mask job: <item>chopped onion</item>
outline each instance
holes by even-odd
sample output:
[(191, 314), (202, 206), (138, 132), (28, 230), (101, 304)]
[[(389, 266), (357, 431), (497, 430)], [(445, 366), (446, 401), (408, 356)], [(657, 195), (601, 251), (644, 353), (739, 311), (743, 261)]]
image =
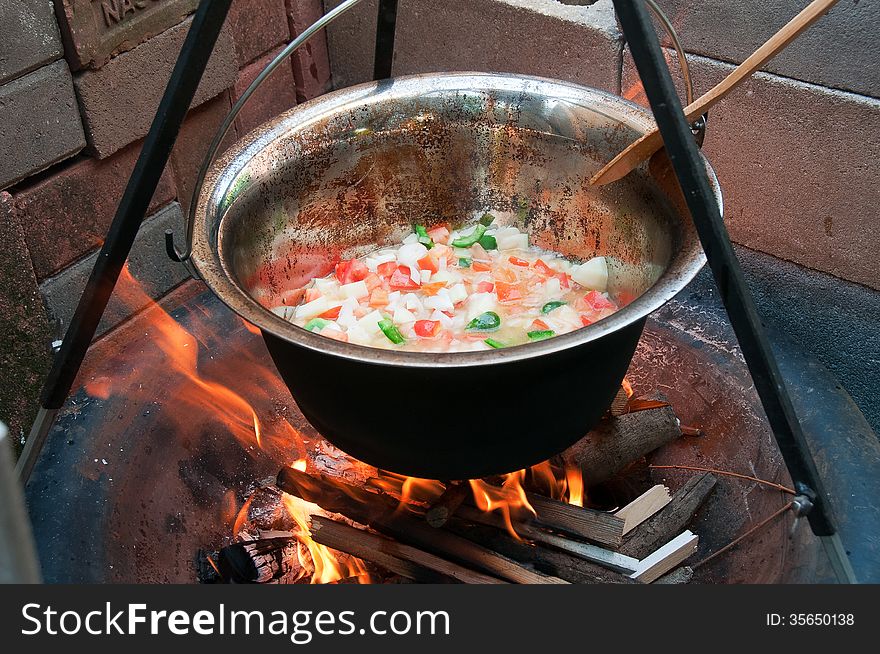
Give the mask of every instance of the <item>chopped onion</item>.
[(469, 298), (466, 304), (467, 312), (467, 321), (471, 320), (477, 316), (488, 311), (496, 311), (497, 299), (495, 293), (474, 293)]
[(571, 273), (572, 279), (581, 285), (587, 288), (604, 292), (607, 288), (608, 274), (607, 263), (605, 257), (594, 257), (585, 263), (573, 267)]
[(315, 317), (324, 312), (330, 309), (329, 302), (325, 296), (321, 296), (315, 300), (299, 306), (295, 308), (295, 317), (298, 319), (309, 319)]
[(454, 304), (463, 301), (467, 298), (467, 291), (465, 285), (462, 283), (458, 283), (449, 288), (448, 292), (450, 300)]
[(357, 326), (363, 329), (368, 334), (377, 334), (381, 332), (378, 323), (384, 319), (383, 314), (377, 310), (374, 310), (359, 320), (357, 322)]
[(365, 297), (370, 294), (365, 282), (363, 280), (339, 286), (339, 290), (344, 298), (360, 298)]
[(415, 315), (406, 309), (402, 307), (398, 307), (394, 312), (392, 320), (398, 325), (408, 323), (414, 323), (417, 319)]

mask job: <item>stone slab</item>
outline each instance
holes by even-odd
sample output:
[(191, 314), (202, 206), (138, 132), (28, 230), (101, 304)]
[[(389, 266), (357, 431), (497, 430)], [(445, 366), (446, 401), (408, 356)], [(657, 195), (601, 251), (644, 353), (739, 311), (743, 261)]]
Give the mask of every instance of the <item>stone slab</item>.
[[(800, 82), (766, 73), (758, 73), (711, 111), (704, 149), (718, 174), (725, 201), (725, 218), (732, 238), (745, 246), (880, 290), (880, 231), (876, 230), (880, 193), (880, 100)], [(692, 55), (689, 59), (698, 95), (712, 87), (732, 70), (731, 65)], [(626, 55), (623, 68), (624, 89), (635, 100), (645, 103), (630, 56)]]
[[(326, 29), (316, 34), (301, 48), (292, 55), (293, 72), (296, 82), (297, 102), (303, 102), (327, 92), (333, 88)], [(286, 4), (289, 29), (292, 38), (300, 34), (324, 14), (321, 0), (287, 0)]]
[[(105, 160), (82, 157), (34, 183), (16, 189), (13, 194), (16, 211), (22, 222), (37, 279), (43, 280), (102, 244), (141, 149), (141, 143), (135, 143)], [(174, 199), (176, 193), (170, 170), (165, 170), (161, 178), (147, 214)]]
[(58, 27), (49, 0), (0, 0), (0, 80), (0, 84), (25, 74), (54, 61), (64, 56)]
[[(828, 368), (850, 394), (876, 432), (880, 433), (880, 333), (876, 328), (880, 321), (880, 294), (876, 291), (737, 245), (736, 252), (764, 324), (792, 340), (805, 352)], [(678, 297), (682, 299), (692, 297), (700, 303), (710, 296), (720, 302), (710, 271), (706, 267)]]
[[(186, 279), (188, 274), (183, 264), (172, 262), (165, 253), (164, 242), (164, 230), (172, 229), (179, 234), (182, 230), (183, 218), (179, 204), (175, 202), (168, 205), (153, 216), (145, 220), (132, 249), (128, 264), (130, 273), (150, 298), (157, 299)], [(60, 338), (67, 328), (98, 255), (94, 253), (41, 283), (40, 288), (50, 319), (55, 323)], [(116, 288), (96, 333), (96, 338), (146, 306), (146, 302), (140, 301), (139, 295), (125, 291), (131, 288), (122, 280)]]
[[(281, 63), (253, 94), (236, 119), (237, 134), (243, 135), (275, 116), (296, 105), (296, 86), (293, 74), (293, 67), (286, 61)], [(233, 91), (233, 101), (237, 101), (241, 95), (265, 67), (279, 52), (280, 48), (250, 64), (241, 70)]]
[(75, 71), (85, 67), (100, 68), (114, 55), (131, 49), (153, 36), (177, 24), (197, 7), (199, 0), (55, 0), (55, 8), (64, 40), (68, 60)]
[(79, 152), (85, 145), (84, 134), (70, 73), (65, 62), (60, 60), (0, 86), (0, 190)]
[[(566, 6), (552, 0), (448, 0), (439, 12), (436, 3), (425, 0), (402, 2), (399, 8), (393, 73), (397, 75), (425, 72), (473, 70), (537, 75), (571, 81), (614, 92), (619, 92), (619, 69), (622, 40), (614, 18), (611, 0), (602, 0), (590, 6)], [(351, 10), (330, 27), (329, 44), (334, 86), (340, 88), (372, 79), (377, 4), (373, 0)], [(337, 0), (325, 0), (325, 8), (338, 6)]]
[[(99, 70), (89, 70), (76, 75), (75, 84), (80, 101), (90, 152), (101, 158), (105, 158), (132, 142), (144, 137), (148, 131), (191, 23), (190, 19), (116, 57)], [(221, 33), (195, 96), (192, 106), (197, 106), (216, 96), (235, 82), (238, 70), (232, 36), (227, 24)]]
[(281, 43), (288, 40), (289, 34), (286, 16), (285, 0), (235, 0), (232, 4), (226, 21), (231, 31), (235, 44), (238, 66), (243, 67)]
[(50, 347), (51, 333), (19, 220), (13, 211), (11, 195), (0, 191), (0, 250), (4, 255), (0, 261), (0, 368), (3, 372), (4, 383), (0, 384), (0, 419), (10, 427), (10, 438), (18, 450), (38, 410), (38, 399), (43, 380), (51, 361)]
[[(880, 51), (877, 47), (879, 0), (846, 0), (839, 3), (765, 66), (766, 71), (804, 81), (873, 96), (880, 97)], [(658, 0), (658, 4), (668, 13), (687, 51), (728, 62), (740, 63), (808, 4), (805, 0), (785, 0), (733, 2), (726, 0)], [(664, 43), (671, 47), (668, 37)]]

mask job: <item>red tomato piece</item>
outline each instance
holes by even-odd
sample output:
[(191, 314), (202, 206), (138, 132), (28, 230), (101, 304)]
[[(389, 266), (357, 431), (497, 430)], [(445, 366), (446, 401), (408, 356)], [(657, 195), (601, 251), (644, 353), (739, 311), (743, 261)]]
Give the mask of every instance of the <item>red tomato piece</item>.
[(341, 284), (347, 284), (365, 279), (369, 273), (369, 270), (363, 262), (357, 259), (353, 259), (348, 261), (342, 261), (336, 265), (336, 276)]
[(398, 265), (395, 261), (390, 261), (378, 265), (377, 269), (377, 273), (382, 277), (388, 278), (392, 276), (397, 269)]
[(586, 315), (581, 314), (580, 318), (581, 318), (582, 325), (585, 327), (590, 325), (593, 324), (593, 321), (589, 319)]
[(487, 281), (482, 281), (477, 284), (476, 288), (476, 292), (481, 293), (489, 293), (493, 291), (495, 285), (491, 282)]
[(432, 273), (438, 272), (439, 268), (436, 260), (429, 254), (424, 257), (418, 261), (418, 265), (421, 270), (428, 270)]
[(554, 275), (559, 281), (562, 289), (570, 289), (570, 280), (569, 276), (565, 273), (558, 273)]
[(324, 319), (332, 320), (336, 319), (339, 315), (341, 309), (341, 305), (331, 309), (319, 315), (318, 317)]
[(513, 285), (501, 282), (495, 283), (495, 289), (499, 302), (509, 302), (522, 299), (522, 293), (519, 288)]
[(396, 290), (414, 290), (420, 288), (420, 283), (412, 280), (409, 268), (405, 266), (398, 266), (398, 267), (391, 277), (390, 282), (391, 289)]
[(589, 292), (583, 299), (595, 310), (598, 311), (605, 309), (615, 309), (617, 308), (615, 304), (607, 299), (602, 293), (594, 290)]
[(441, 325), (439, 321), (425, 320), (419, 320), (414, 323), (414, 330), (417, 335), (424, 338), (431, 338), (435, 336), (439, 333)]
[(550, 327), (544, 321), (539, 319), (535, 319), (531, 325), (529, 331), (546, 331), (550, 329)]
[(556, 276), (556, 271), (551, 268), (544, 262), (539, 258), (532, 266), (540, 273), (546, 276)]
[(520, 258), (513, 256), (509, 257), (509, 262), (514, 265), (521, 267), (528, 267), (530, 266), (529, 262)]

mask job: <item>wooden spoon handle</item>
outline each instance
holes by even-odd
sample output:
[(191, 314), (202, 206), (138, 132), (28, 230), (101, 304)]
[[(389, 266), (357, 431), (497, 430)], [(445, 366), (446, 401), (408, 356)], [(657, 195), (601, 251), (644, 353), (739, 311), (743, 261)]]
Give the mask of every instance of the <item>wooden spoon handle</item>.
[[(804, 9), (745, 60), (717, 85), (685, 108), (684, 112), (688, 122), (692, 122), (733, 90), (791, 42), (838, 2), (838, 0), (815, 0)], [(603, 185), (622, 178), (663, 146), (662, 138), (658, 130), (655, 128), (631, 144), (591, 178), (590, 183), (594, 185)]]

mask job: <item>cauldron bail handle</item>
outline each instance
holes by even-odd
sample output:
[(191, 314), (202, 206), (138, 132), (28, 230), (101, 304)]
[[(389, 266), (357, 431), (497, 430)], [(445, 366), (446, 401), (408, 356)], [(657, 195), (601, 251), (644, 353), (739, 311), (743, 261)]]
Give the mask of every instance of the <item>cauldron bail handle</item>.
[[(185, 228), (185, 244), (183, 250), (179, 250), (175, 244), (173, 230), (166, 230), (165, 235), (166, 252), (173, 261), (182, 263), (189, 261), (192, 251), (196, 204), (201, 193), (208, 170), (215, 158), (222, 142), (235, 119), (253, 94), (271, 73), (294, 52), (310, 40), (313, 36), (340, 16), (362, 2), (362, 0), (347, 0), (325, 14), (302, 32), (299, 36), (288, 44), (259, 74), (236, 101), (215, 134), (199, 169), (186, 217)], [(188, 266), (191, 273), (195, 274), (195, 270)]]

